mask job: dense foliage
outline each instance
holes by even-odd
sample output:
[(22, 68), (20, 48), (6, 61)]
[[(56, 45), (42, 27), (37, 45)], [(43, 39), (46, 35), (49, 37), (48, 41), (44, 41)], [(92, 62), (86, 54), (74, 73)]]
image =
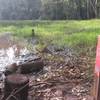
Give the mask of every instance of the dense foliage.
[(6, 19), (10, 19), (8, 20), (14, 19), (18, 20), (19, 19), (47, 19), (51, 20), (66, 19), (82, 19), (99, 18), (100, 16), (100, 1), (98, 0), (0, 0), (0, 18), (5, 20)]

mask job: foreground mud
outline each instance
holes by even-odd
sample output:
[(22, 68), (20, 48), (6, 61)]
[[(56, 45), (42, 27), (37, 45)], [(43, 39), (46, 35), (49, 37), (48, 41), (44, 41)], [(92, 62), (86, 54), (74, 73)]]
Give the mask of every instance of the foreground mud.
[[(42, 60), (44, 63), (44, 67), (42, 71), (42, 68), (39, 72), (35, 72), (35, 71), (25, 75), (29, 77), (30, 81), (29, 98), (29, 100), (92, 100), (92, 96), (91, 96), (93, 93), (92, 89), (93, 83), (93, 73), (94, 59), (92, 59), (89, 57), (85, 55), (77, 55), (72, 49), (68, 47), (64, 48), (60, 48), (55, 46), (51, 46), (44, 48), (41, 52), (37, 52), (34, 56), (31, 54), (35, 51), (31, 52), (24, 47), (20, 45), (11, 39), (11, 36), (8, 34), (1, 37), (0, 38), (1, 44), (0, 48), (5, 52), (10, 49), (10, 54), (9, 51), (7, 56), (7, 53), (2, 54), (2, 51), (1, 53), (1, 57), (9, 57), (6, 59), (9, 59), (11, 65), (13, 62), (19, 61), (23, 61), (21, 63), (25, 61), (27, 61), (34, 58), (35, 55), (36, 59), (38, 55)], [(3, 96), (3, 91), (2, 93), (3, 85), (1, 84), (0, 94)], [(6, 61), (2, 63), (6, 64), (4, 63), (9, 64), (5, 62), (7, 61), (6, 60), (3, 61)], [(17, 55), (17, 60), (15, 60), (15, 59)], [(16, 51), (16, 53), (12, 52), (15, 51)], [(18, 55), (21, 55), (19, 58)], [(10, 60), (9, 58), (10, 55)], [(13, 57), (12, 55), (13, 53)], [(20, 58), (21, 56), (21, 60)], [(5, 66), (4, 64), (3, 66)], [(12, 47), (14, 48), (11, 48)]]

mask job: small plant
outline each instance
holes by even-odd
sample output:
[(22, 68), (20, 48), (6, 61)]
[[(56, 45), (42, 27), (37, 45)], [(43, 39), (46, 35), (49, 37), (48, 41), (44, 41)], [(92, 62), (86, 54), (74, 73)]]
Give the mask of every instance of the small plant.
[(32, 37), (36, 36), (35, 35), (35, 32), (33, 28), (32, 30)]

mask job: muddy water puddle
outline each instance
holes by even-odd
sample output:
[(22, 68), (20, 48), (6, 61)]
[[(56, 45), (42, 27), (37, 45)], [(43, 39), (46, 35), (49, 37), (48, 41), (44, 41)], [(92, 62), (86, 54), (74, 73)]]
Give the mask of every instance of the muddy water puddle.
[(13, 39), (10, 34), (7, 34), (0, 36), (0, 72), (3, 72), (5, 70), (5, 66), (9, 65), (13, 63), (15, 63), (19, 64), (19, 63), (24, 61), (24, 59), (22, 59), (22, 56), (30, 53), (28, 49), (27, 48), (22, 46), (21, 44), (20, 46), (20, 42), (18, 43), (15, 41)]
[[(16, 45), (13, 45), (13, 46), (6, 49), (0, 49), (0, 70), (1, 72), (5, 70), (5, 66), (9, 65), (13, 63), (17, 63), (18, 64), (23, 61), (23, 58), (22, 60), (20, 56), (28, 53), (29, 51), (28, 52), (27, 48), (21, 48), (19, 51), (19, 55), (17, 54), (16, 56), (16, 53), (18, 50)], [(22, 53), (22, 51), (23, 51), (23, 52)]]

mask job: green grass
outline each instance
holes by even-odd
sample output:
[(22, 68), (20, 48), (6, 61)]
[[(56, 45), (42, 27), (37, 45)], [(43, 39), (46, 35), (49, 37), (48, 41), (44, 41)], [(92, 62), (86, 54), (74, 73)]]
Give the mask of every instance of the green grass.
[(53, 21), (33, 21), (28, 20), (24, 21), (0, 21), (0, 31), (1, 33), (6, 32), (10, 32), (14, 34), (15, 36), (22, 37), (28, 37), (32, 36), (32, 29), (36, 30), (35, 31), (35, 35), (41, 40), (41, 43), (47, 43), (56, 44), (62, 46), (81, 47), (79, 48), (95, 47), (97, 39), (97, 37), (100, 33), (100, 20), (86, 20), (80, 21), (82, 20), (77, 21), (73, 20)]

